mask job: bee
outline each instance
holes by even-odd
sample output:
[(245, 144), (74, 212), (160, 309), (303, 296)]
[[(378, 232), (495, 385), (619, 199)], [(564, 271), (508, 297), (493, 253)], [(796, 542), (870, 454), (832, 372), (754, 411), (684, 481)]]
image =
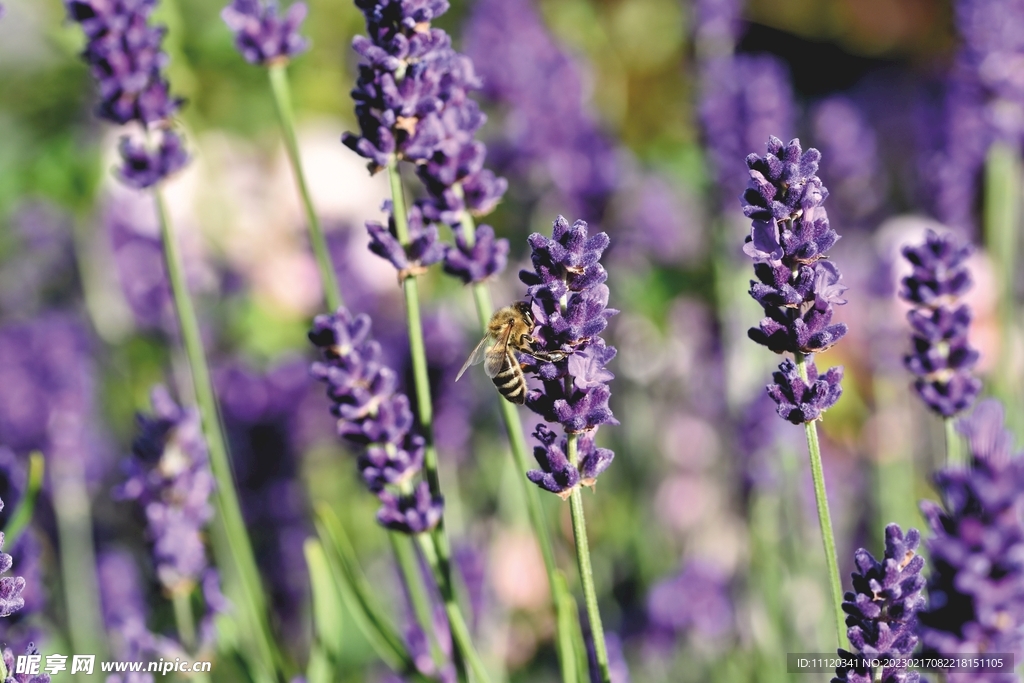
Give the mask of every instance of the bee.
[(527, 388), (525, 376), (517, 357), (516, 352), (525, 353), (538, 359), (555, 361), (560, 359), (560, 354), (543, 354), (534, 352), (532, 346), (535, 340), (531, 335), (535, 325), (530, 302), (520, 301), (494, 312), (488, 324), (487, 333), (475, 348), (459, 372), (456, 381), (462, 376), (469, 367), (484, 361), (485, 372), (505, 399), (517, 405), (525, 405)]

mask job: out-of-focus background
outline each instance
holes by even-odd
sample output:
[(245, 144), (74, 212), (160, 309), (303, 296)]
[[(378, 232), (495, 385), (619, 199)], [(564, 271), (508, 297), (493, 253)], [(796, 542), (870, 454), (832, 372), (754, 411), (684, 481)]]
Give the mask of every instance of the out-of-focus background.
[[(784, 652), (829, 651), (832, 620), (802, 429), (777, 418), (763, 388), (779, 358), (745, 338), (762, 313), (746, 294), (751, 272), (739, 249), (750, 224), (739, 213), (747, 153), (763, 154), (768, 134), (820, 148), (829, 217), (843, 238), (831, 254), (851, 289), (838, 313), (850, 335), (818, 363), (845, 366), (844, 396), (821, 424), (826, 478), (846, 581), (858, 546), (880, 555), (884, 524), (921, 525), (915, 501), (933, 496), (927, 476), (943, 460), (942, 426), (916, 400), (900, 358), (909, 348), (904, 306), (896, 300), (900, 247), (941, 223), (982, 245), (982, 149), (955, 107), (957, 51), (962, 48), (952, 5), (941, 0), (753, 0), (731, 11), (728, 1), (695, 6), (678, 0), (462, 0), (437, 22), (474, 61), (485, 87), (476, 95), (487, 112), (488, 165), (511, 183), (504, 201), (487, 221), (512, 244), (509, 269), (491, 287), (498, 303), (524, 296), (516, 274), (528, 257), (527, 234), (548, 229), (556, 215), (586, 219), (612, 236), (606, 259), (614, 318), (607, 336), (618, 349), (611, 405), (620, 423), (599, 432), (617, 458), (586, 500), (595, 574), (618, 682), (627, 681), (783, 681)], [(59, 0), (8, 0), (0, 26), (0, 481), (8, 515), (20, 496), (28, 452), (42, 450), (53, 472), (72, 471), (86, 483), (97, 556), (129, 557), (138, 569), (152, 632), (173, 630), (172, 608), (157, 587), (138, 505), (117, 498), (139, 411), (149, 411), (152, 386), (183, 378), (152, 204), (113, 178), (118, 132), (93, 117), (94, 87), (78, 54), (84, 41)], [(326, 500), (346, 522), (360, 556), (396, 615), (407, 612), (384, 532), (372, 521), (377, 502), (360, 487), (351, 457), (334, 437), (323, 389), (309, 377), (308, 325), (322, 307), (319, 282), (264, 71), (241, 60), (213, 0), (161, 0), (155, 17), (166, 26), (171, 88), (189, 101), (179, 117), (193, 161), (167, 188), (231, 441), (241, 500), (286, 652), (300, 664), (308, 657), (311, 611), (302, 541), (313, 534), (311, 504)], [(453, 377), (478, 339), (470, 295), (453, 280), (433, 271), (424, 278), (427, 342), (449, 531), (473, 604), (477, 642), (516, 681), (555, 681), (557, 673), (544, 567), (531, 534), (497, 411), (497, 396), (481, 371), (456, 384)], [(311, 0), (304, 30), (313, 47), (289, 66), (305, 168), (350, 307), (370, 314), (390, 364), (409, 373), (402, 303), (392, 267), (368, 252), (364, 221), (379, 220), (388, 185), (339, 141), (356, 126), (350, 94), (357, 61), (350, 39), (363, 30), (363, 16), (349, 0)], [(44, 487), (38, 513), (13, 555), (32, 592), (32, 613), (0, 625), (6, 643), (31, 635), (44, 651), (59, 651), (69, 632), (61, 564), (72, 550), (59, 547), (54, 487)], [(1019, 340), (996, 316), (1007, 275), (981, 248), (972, 260), (973, 341), (992, 390), (1013, 404)], [(341, 656), (347, 681), (384, 681), (385, 671), (355, 627), (347, 629)], [(568, 505), (545, 493), (560, 564), (575, 577)], [(218, 661), (213, 680), (236, 680), (236, 668)]]

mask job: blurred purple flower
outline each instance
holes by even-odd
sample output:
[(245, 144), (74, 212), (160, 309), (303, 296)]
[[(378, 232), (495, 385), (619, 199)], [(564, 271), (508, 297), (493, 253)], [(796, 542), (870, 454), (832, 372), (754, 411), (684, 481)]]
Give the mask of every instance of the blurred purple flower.
[[(856, 571), (852, 574), (853, 592), (846, 592), (843, 608), (847, 615), (848, 637), (856, 653), (870, 657), (903, 657), (911, 655), (917, 646), (917, 612), (926, 604), (922, 591), (926, 582), (921, 573), (925, 560), (916, 552), (921, 537), (917, 529), (909, 529), (905, 536), (898, 525), (890, 524), (885, 531), (885, 553), (882, 561), (878, 561), (863, 547), (855, 553)], [(903, 667), (884, 667), (880, 673), (868, 667), (840, 667), (831, 683), (917, 683), (920, 675)], [(840, 648), (839, 657), (852, 658), (853, 654)]]
[(599, 260), (610, 242), (606, 233), (589, 236), (584, 220), (571, 225), (561, 215), (554, 222), (551, 239), (537, 233), (530, 236), (533, 270), (520, 271), (520, 280), (526, 284), (536, 326), (532, 334), (537, 357), (526, 359), (526, 369), (542, 380), (544, 389), (530, 389), (526, 404), (548, 422), (561, 424), (566, 434), (581, 434), (576, 462), (567, 461), (567, 438), (560, 449), (554, 446), (554, 434), (545, 428), (534, 433), (543, 446), (534, 450), (541, 469), (530, 471), (527, 477), (543, 488), (566, 498), (577, 485), (593, 486), (599, 474), (610, 465), (614, 453), (594, 447), (594, 433), (601, 424), (617, 424), (608, 404), (610, 390), (607, 384), (614, 376), (605, 366), (617, 353), (599, 336), (616, 310), (607, 308), (609, 291), (605, 283), (607, 273)]
[[(44, 673), (36, 674), (15, 673), (15, 666), (16, 662), (14, 652), (9, 648), (4, 648), (2, 655), (4, 664), (8, 673), (4, 683), (50, 683), (51, 679), (49, 675)], [(37, 656), (41, 654), (38, 649), (32, 642), (25, 648), (24, 653), (31, 656)]]
[(465, 47), (483, 80), (483, 96), (507, 108), (500, 141), (494, 144), (498, 166), (522, 178), (542, 177), (556, 188), (572, 213), (592, 221), (600, 220), (620, 178), (618, 155), (610, 138), (601, 132), (596, 119), (585, 107), (585, 78), (582, 67), (561, 48), (550, 34), (530, 0), (482, 0), (475, 4), (464, 32)]
[(488, 225), (480, 225), (476, 228), (474, 244), (470, 246), (460, 230), (455, 236), (455, 246), (447, 246), (444, 257), (444, 269), (446, 273), (457, 277), (467, 284), (482, 282), (504, 270), (507, 263), (509, 244), (507, 239), (496, 239), (493, 228)]
[(923, 244), (904, 246), (902, 254), (913, 265), (913, 273), (902, 280), (900, 297), (916, 307), (906, 315), (912, 328), (912, 352), (904, 357), (904, 365), (916, 378), (915, 389), (927, 406), (942, 417), (949, 418), (969, 408), (981, 390), (981, 381), (971, 373), (980, 355), (969, 343), (968, 333), (972, 315), (967, 304), (956, 304), (972, 285), (971, 274), (964, 263), (974, 249), (953, 235), (941, 235), (929, 229)]
[(833, 96), (817, 104), (812, 115), (813, 135), (822, 153), (822, 170), (830, 180), (831, 193), (843, 225), (861, 226), (876, 215), (885, 200), (885, 178), (880, 157), (877, 135), (856, 103), (845, 96)]
[(144, 329), (177, 330), (169, 281), (166, 275), (166, 269), (155, 209), (150, 197), (138, 194), (130, 196), (111, 198), (104, 211), (104, 222), (109, 233), (118, 279), (123, 293), (137, 325)]
[(256, 371), (240, 361), (229, 361), (214, 370), (214, 380), (232, 453), (233, 467), (246, 522), (249, 527), (261, 531), (253, 536), (253, 541), (275, 610), (284, 623), (298, 629), (308, 591), (308, 571), (305, 565), (302, 544), (312, 531), (308, 521), (309, 505), (300, 477), (300, 448), (298, 429), (303, 401), (314, 389), (306, 363), (299, 359), (277, 363), (265, 372)]
[[(795, 129), (794, 98), (787, 68), (783, 62), (771, 55), (733, 55), (710, 57), (701, 65), (699, 117), (710, 162), (716, 176), (722, 208), (731, 212), (735, 197), (742, 192), (747, 175), (741, 162), (748, 150), (757, 148), (771, 135), (781, 132), (785, 137)], [(737, 3), (718, 3), (706, 2), (701, 5), (725, 6), (738, 10)]]
[(202, 530), (214, 515), (210, 499), (215, 487), (198, 413), (194, 410), (184, 410), (176, 404), (165, 387), (157, 386), (151, 394), (153, 415), (138, 415), (139, 433), (133, 444), (133, 458), (126, 463), (128, 479), (118, 490), (122, 498), (137, 501), (144, 510), (159, 580), (168, 591), (189, 593), (198, 583), (208, 565)]
[[(1024, 650), (1024, 526), (1020, 512), (1024, 505), (1024, 460), (1019, 453), (1009, 458), (1010, 434), (1004, 434), (1001, 408), (994, 400), (980, 403), (973, 416), (959, 420), (959, 429), (969, 437), (971, 459), (969, 468), (945, 468), (933, 477), (943, 502), (923, 501), (920, 507), (933, 533), (926, 545), (934, 568), (928, 580), (928, 606), (919, 613), (919, 634), (925, 652), (946, 656), (981, 652), (1012, 653), (1019, 662)], [(1012, 673), (987, 672), (948, 672), (949, 683), (1008, 683), (1016, 678)]]
[(182, 169), (187, 163), (189, 159), (180, 136), (172, 130), (161, 128), (156, 134), (159, 138), (155, 144), (126, 136), (121, 138), (119, 150), (124, 162), (123, 166), (118, 171), (118, 175), (124, 183), (137, 189), (145, 189), (154, 185)]
[(393, 371), (381, 363), (381, 346), (370, 337), (371, 320), (366, 314), (354, 316), (342, 306), (334, 314), (317, 316), (309, 333), (310, 342), (321, 350), (323, 361), (312, 364), (313, 376), (327, 384), (327, 395), (333, 401), (332, 412), (337, 419), (338, 434), (351, 446), (362, 451), (357, 461), (366, 487), (382, 500), (377, 520), (386, 528), (411, 534), (424, 532), (436, 526), (442, 515), (443, 500), (431, 496), (425, 481), (415, 488), (412, 480), (422, 469), (425, 444), (423, 437), (412, 432), (414, 421), (408, 398), (396, 390), (397, 378)]
[(297, 32), (308, 12), (305, 2), (294, 2), (283, 15), (279, 17), (277, 3), (273, 0), (233, 0), (221, 13), (222, 20), (235, 35), (235, 47), (249, 63), (265, 66), (287, 61), (308, 49), (309, 41)]
[(70, 215), (55, 205), (39, 201), (27, 201), (17, 207), (12, 215), (10, 237), (13, 238), (9, 254), (0, 267), (0, 311), (7, 315), (29, 316), (79, 296), (79, 280), (72, 238), (72, 220)]
[[(25, 601), (22, 595), (26, 584), (24, 578), (19, 576), (5, 576), (0, 579), (0, 618), (7, 617), (20, 610), (25, 606)], [(9, 572), (13, 565), (13, 560), (10, 554), (0, 552), (0, 575)], [(0, 530), (0, 551), (4, 548), (4, 533)], [(0, 499), (0, 512), (4, 506), (3, 501)]]
[(647, 617), (653, 628), (675, 637), (692, 630), (708, 638), (716, 638), (725, 634), (733, 627), (733, 608), (728, 589), (728, 579), (721, 571), (702, 561), (688, 561), (678, 575), (663, 580), (651, 588), (647, 600)]

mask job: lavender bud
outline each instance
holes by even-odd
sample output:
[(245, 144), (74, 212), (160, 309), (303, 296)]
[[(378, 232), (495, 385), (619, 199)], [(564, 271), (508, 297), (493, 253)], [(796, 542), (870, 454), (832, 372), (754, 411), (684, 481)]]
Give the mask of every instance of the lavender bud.
[(819, 377), (817, 367), (810, 357), (805, 364), (808, 377), (806, 383), (800, 376), (796, 365), (789, 359), (785, 359), (773, 375), (774, 383), (767, 386), (768, 394), (777, 405), (777, 413), (784, 419), (795, 424), (801, 424), (819, 419), (823, 412), (835, 404), (842, 394), (841, 382), (843, 375), (843, 367), (831, 367), (825, 374)]
[(124, 183), (137, 189), (144, 189), (152, 186), (182, 169), (187, 163), (189, 159), (180, 136), (171, 129), (160, 129), (155, 147), (144, 141), (126, 136), (121, 138), (119, 149), (124, 164), (117, 171), (118, 175)]
[(455, 237), (456, 245), (447, 247), (444, 258), (444, 269), (446, 273), (457, 277), (467, 284), (482, 282), (492, 276), (503, 271), (507, 264), (509, 244), (507, 239), (496, 239), (493, 228), (488, 225), (481, 225), (476, 228), (474, 245), (470, 246), (461, 231), (456, 232)]
[(439, 242), (437, 226), (424, 224), (422, 208), (418, 205), (410, 206), (407, 216), (409, 243), (404, 248), (398, 239), (391, 201), (387, 200), (381, 208), (389, 216), (387, 228), (378, 222), (367, 222), (366, 227), (370, 235), (370, 251), (391, 263), (399, 272), (399, 279), (426, 272), (427, 267), (442, 260), (445, 255), (445, 246)]
[(259, 0), (233, 0), (221, 13), (222, 20), (235, 35), (235, 46), (248, 63), (265, 66), (289, 60), (308, 49), (309, 41), (297, 32), (308, 11), (305, 2), (294, 2), (283, 16), (279, 16), (277, 3), (273, 0), (264, 3)]
[[(51, 677), (47, 674), (43, 673), (37, 674), (15, 673), (15, 656), (10, 648), (4, 648), (2, 656), (8, 675), (3, 683), (50, 683)], [(34, 643), (29, 643), (25, 650), (25, 655), (32, 656), (37, 656), (41, 654)]]
[[(859, 549), (855, 554), (856, 571), (852, 575), (853, 591), (846, 593), (843, 605), (850, 643), (858, 653), (870, 657), (902, 657), (912, 654), (917, 644), (917, 612), (926, 604), (922, 592), (926, 581), (921, 573), (925, 561), (916, 551), (921, 537), (916, 529), (909, 529), (905, 537), (898, 524), (890, 524), (885, 531), (885, 553), (882, 561), (878, 561), (865, 549)], [(917, 672), (907, 672), (906, 667), (885, 667), (879, 678), (867, 667), (839, 668), (831, 683), (912, 683), (919, 679)], [(838, 651), (841, 657), (854, 657), (843, 649)]]
[(969, 408), (981, 391), (981, 381), (970, 372), (979, 359), (979, 353), (969, 344), (968, 333), (972, 315), (969, 306), (957, 302), (973, 284), (965, 262), (974, 249), (952, 235), (941, 235), (929, 229), (923, 244), (903, 247), (902, 254), (913, 265), (913, 273), (902, 280), (900, 297), (915, 306), (907, 315), (912, 329), (912, 352), (904, 357), (904, 365), (915, 377), (915, 390), (930, 409), (944, 417), (951, 417)]

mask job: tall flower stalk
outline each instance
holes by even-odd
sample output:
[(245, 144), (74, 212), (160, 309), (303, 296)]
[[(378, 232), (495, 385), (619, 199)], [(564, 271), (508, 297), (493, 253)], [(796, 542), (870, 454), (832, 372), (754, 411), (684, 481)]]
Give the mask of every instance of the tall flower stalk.
[(965, 262), (973, 251), (971, 246), (952, 234), (942, 235), (930, 230), (922, 244), (904, 246), (902, 253), (914, 270), (903, 279), (899, 297), (915, 307), (906, 315), (912, 329), (912, 352), (904, 356), (904, 366), (916, 377), (914, 388), (927, 407), (943, 419), (946, 438), (947, 463), (951, 465), (964, 464), (962, 448), (954, 426), (956, 416), (971, 407), (981, 390), (981, 381), (973, 375), (972, 369), (979, 359), (979, 353), (969, 344), (968, 333), (972, 317), (971, 308), (960, 300), (974, 283)]
[(98, 84), (100, 99), (96, 112), (99, 117), (117, 124), (133, 124), (133, 133), (122, 137), (119, 149), (123, 163), (116, 173), (126, 185), (151, 192), (157, 209), (165, 260), (181, 334), (210, 457), (211, 466), (217, 482), (216, 503), (218, 525), (214, 528), (219, 548), (227, 551), (243, 597), (241, 603), (247, 613), (238, 621), (254, 641), (264, 676), (273, 676), (277, 666), (274, 659), (276, 650), (266, 618), (266, 606), (253, 552), (247, 534), (233, 482), (232, 470), (192, 299), (186, 285), (181, 259), (161, 191), (162, 181), (183, 168), (189, 159), (181, 137), (176, 131), (172, 120), (183, 102), (172, 95), (163, 71), (168, 59), (161, 47), (166, 28), (151, 26), (150, 16), (158, 0), (64, 0), (70, 18), (81, 25), (88, 41), (83, 56)]
[(743, 211), (752, 221), (752, 229), (744, 244), (744, 252), (753, 259), (756, 281), (751, 281), (750, 295), (763, 307), (766, 317), (747, 333), (752, 340), (778, 353), (791, 353), (794, 359), (784, 359), (767, 389), (782, 419), (805, 427), (820, 528), (823, 540), (839, 643), (844, 642), (842, 591), (834, 535), (826, 492), (816, 421), (841, 397), (842, 367), (835, 367), (820, 375), (812, 355), (828, 349), (846, 334), (846, 324), (832, 322), (834, 305), (845, 303), (840, 271), (825, 255), (840, 237), (830, 226), (823, 202), (829, 194), (816, 174), (821, 153), (812, 148), (803, 153), (798, 139), (784, 145), (778, 138), (770, 137), (764, 157), (752, 154), (747, 157), (750, 180), (743, 197)]
[(610, 240), (605, 232), (589, 236), (586, 222), (578, 221), (570, 226), (567, 220), (559, 215), (553, 226), (551, 239), (537, 233), (530, 236), (533, 270), (520, 272), (520, 278), (528, 287), (528, 296), (537, 325), (533, 333), (533, 355), (521, 354), (520, 362), (542, 382), (542, 387), (528, 391), (526, 406), (543, 417), (546, 423), (561, 425), (564, 435), (561, 439), (543, 423), (533, 433), (539, 444), (533, 452), (540, 467), (526, 474), (538, 487), (570, 500), (572, 522), (579, 573), (600, 676), (604, 683), (610, 682), (607, 650), (592, 571), (582, 496), (582, 486), (595, 487), (598, 476), (612, 463), (613, 451), (595, 446), (596, 431), (602, 424), (618, 424), (609, 407), (611, 373), (604, 367), (617, 353), (599, 336), (616, 310), (608, 309), (607, 273), (599, 261)]
[(343, 300), (320, 220), (314, 206), (302, 166), (295, 127), (290, 85), (286, 69), (291, 59), (309, 48), (309, 41), (297, 32), (308, 10), (304, 2), (294, 2), (283, 16), (278, 15), (276, 2), (265, 3), (260, 0), (232, 0), (231, 4), (224, 8), (221, 17), (235, 35), (237, 48), (247, 62), (266, 68), (278, 115), (285, 147), (306, 216), (309, 237), (329, 310), (334, 310), (342, 304)]

